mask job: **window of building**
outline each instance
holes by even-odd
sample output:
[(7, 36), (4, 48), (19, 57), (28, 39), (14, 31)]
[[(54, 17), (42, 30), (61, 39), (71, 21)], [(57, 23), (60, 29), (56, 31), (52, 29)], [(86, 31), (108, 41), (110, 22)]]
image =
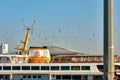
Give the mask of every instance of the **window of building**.
[(20, 70), (20, 66), (12, 66), (12, 70)]
[(82, 66), (82, 70), (90, 70), (90, 66)]
[(59, 70), (59, 66), (51, 66), (51, 70)]
[(71, 70), (80, 70), (80, 66), (71, 66)]
[(22, 70), (30, 70), (30, 66), (22, 66)]
[(70, 70), (70, 67), (68, 66), (61, 66), (61, 70)]
[(49, 66), (41, 66), (41, 70), (49, 70)]
[(39, 66), (31, 66), (31, 70), (39, 70)]
[(11, 70), (11, 66), (3, 66), (3, 70)]

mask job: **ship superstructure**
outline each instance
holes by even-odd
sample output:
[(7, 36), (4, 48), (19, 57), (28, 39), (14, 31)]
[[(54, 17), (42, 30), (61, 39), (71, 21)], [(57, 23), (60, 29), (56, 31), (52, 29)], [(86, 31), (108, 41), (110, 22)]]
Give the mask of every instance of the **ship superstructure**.
[(4, 54), (8, 53), (8, 44), (5, 44), (4, 42), (0, 44), (0, 54)]

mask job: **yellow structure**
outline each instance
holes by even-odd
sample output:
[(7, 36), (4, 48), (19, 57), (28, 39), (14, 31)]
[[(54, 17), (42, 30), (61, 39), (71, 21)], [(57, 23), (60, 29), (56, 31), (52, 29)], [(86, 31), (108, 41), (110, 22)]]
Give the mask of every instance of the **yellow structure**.
[[(27, 54), (27, 58), (28, 61), (26, 62), (31, 63), (46, 63), (50, 62), (51, 58), (50, 57), (49, 49), (46, 47), (30, 47), (28, 51), (27, 48), (27, 46), (29, 42), (30, 31), (34, 29), (34, 26), (35, 20), (33, 24), (31, 27), (26, 28), (27, 31), (25, 41), (22, 41), (23, 45), (24, 43), (23, 48), (19, 48), (17, 47), (16, 49), (21, 51), (23, 53), (21, 55)], [(27, 53), (27, 52), (28, 52), (29, 53)]]
[(29, 51), (28, 62), (31, 63), (49, 63), (51, 59), (50, 56), (49, 49), (45, 47), (46, 48), (42, 47), (30, 47)]
[(20, 48), (18, 47), (15, 49), (20, 50), (22, 51), (22, 54), (26, 54), (28, 42), (30, 42), (28, 40), (30, 35), (30, 31), (34, 29), (35, 19), (34, 22), (31, 27), (26, 28), (27, 32), (26, 34), (25, 41), (21, 41), (21, 43), (25, 44), (23, 46), (23, 48)]

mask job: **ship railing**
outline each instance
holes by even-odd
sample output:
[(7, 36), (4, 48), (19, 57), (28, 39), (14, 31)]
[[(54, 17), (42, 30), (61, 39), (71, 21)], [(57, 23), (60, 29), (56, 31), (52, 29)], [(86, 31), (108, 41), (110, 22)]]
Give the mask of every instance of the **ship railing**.
[[(48, 63), (102, 63), (104, 61), (100, 60), (82, 60), (84, 61), (80, 60), (75, 61), (69, 60), (53, 60)], [(14, 60), (10, 61), (11, 60), (8, 60), (4, 62), (0, 61), (0, 63), (17, 63), (15, 64), (20, 63), (28, 63), (28, 61), (26, 60), (22, 60), (18, 61)], [(115, 63), (120, 63), (120, 60), (115, 60)], [(46, 63), (45, 61), (44, 63)]]
[(50, 62), (53, 63), (94, 63), (92, 62), (97, 63), (102, 63), (104, 61), (100, 60), (85, 60), (83, 61), (79, 60), (75, 61), (69, 60), (54, 60)]
[[(102, 63), (104, 61), (102, 60), (79, 60), (75, 61), (69, 60), (52, 60), (51, 63)], [(113, 62), (117, 63), (120, 63), (120, 60), (116, 60)]]

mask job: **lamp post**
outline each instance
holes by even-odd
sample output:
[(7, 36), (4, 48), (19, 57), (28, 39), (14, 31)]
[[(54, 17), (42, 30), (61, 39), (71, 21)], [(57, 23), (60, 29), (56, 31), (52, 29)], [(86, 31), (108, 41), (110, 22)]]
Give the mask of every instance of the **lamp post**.
[(114, 0), (104, 0), (104, 50), (103, 48), (104, 52), (104, 80), (114, 80)]

